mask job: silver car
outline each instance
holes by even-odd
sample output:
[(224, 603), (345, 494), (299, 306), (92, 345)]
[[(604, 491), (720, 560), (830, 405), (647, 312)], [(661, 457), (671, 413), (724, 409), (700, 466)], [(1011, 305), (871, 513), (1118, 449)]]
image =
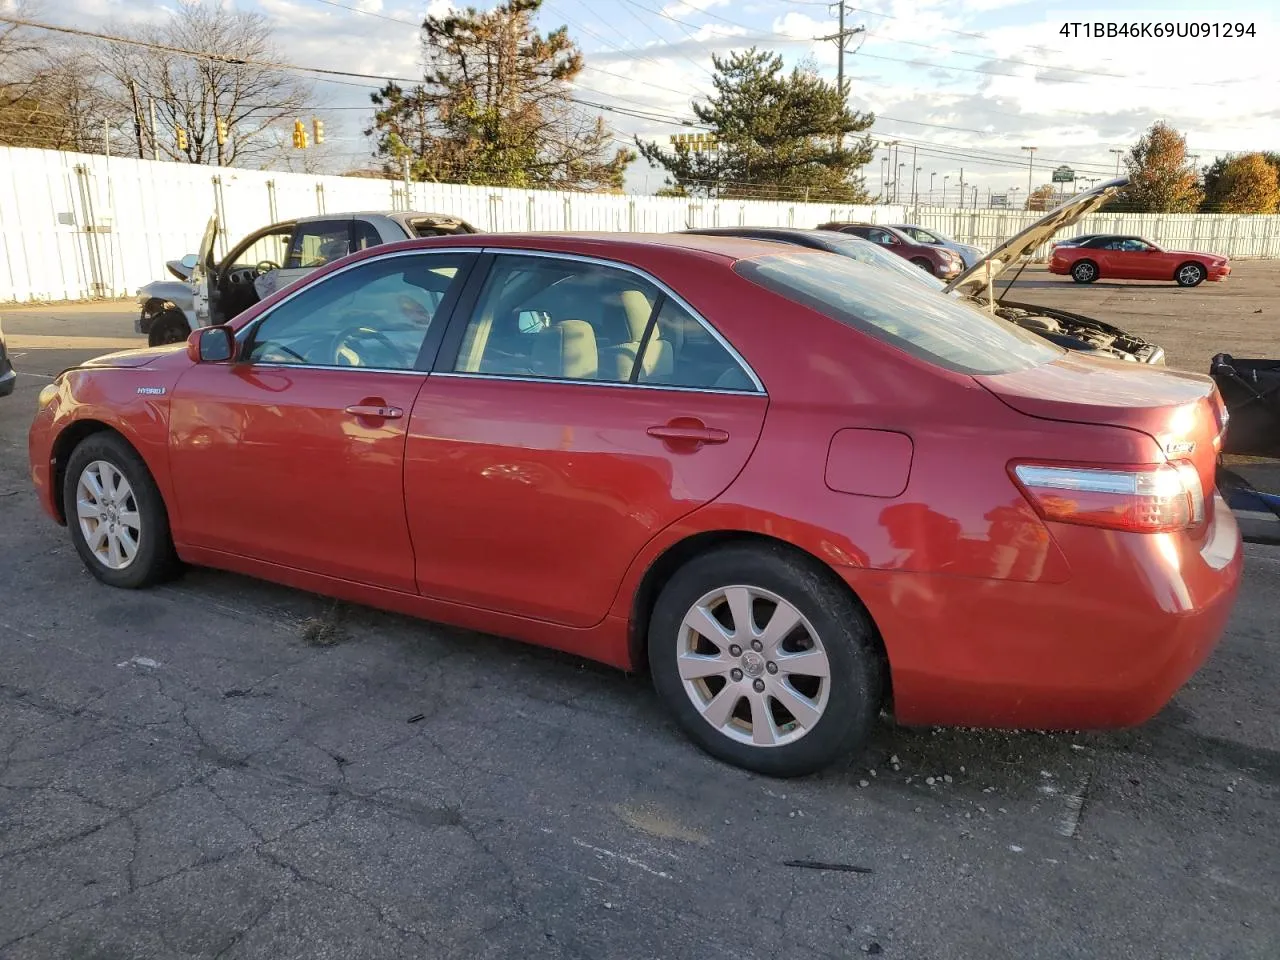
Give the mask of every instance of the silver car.
[(196, 327), (223, 323), (313, 269), (368, 247), (418, 237), (478, 232), (461, 218), (441, 214), (407, 211), (330, 214), (296, 219), (269, 225), (245, 237), (219, 261), (214, 259), (213, 248), (219, 226), (216, 216), (208, 222), (200, 252), (165, 264), (175, 280), (154, 281), (138, 290), (140, 312), (134, 328), (153, 346), (184, 341)]
[(963, 261), (965, 268), (971, 268), (984, 258), (985, 254), (979, 247), (958, 242), (935, 230), (926, 229), (917, 225), (889, 225), (905, 233), (913, 240), (918, 243), (942, 247), (951, 250), (959, 255)]

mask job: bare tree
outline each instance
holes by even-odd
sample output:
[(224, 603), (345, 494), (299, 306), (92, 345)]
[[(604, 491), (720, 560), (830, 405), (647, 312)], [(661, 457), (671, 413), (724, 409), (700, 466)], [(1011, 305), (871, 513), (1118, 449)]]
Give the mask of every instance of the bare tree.
[[(94, 63), (76, 46), (55, 42), (28, 27), (8, 22), (0, 24), (0, 145), (92, 152), (104, 149), (104, 122), (109, 116), (109, 105), (101, 93)], [(38, 14), (30, 5), (20, 2), (12, 14), (18, 18), (31, 19)]]
[[(129, 118), (139, 156), (156, 150), (162, 158), (200, 163), (247, 165), (278, 153), (276, 131), (298, 119), (309, 119), (312, 95), (310, 84), (268, 64), (280, 62), (266, 19), (260, 14), (239, 12), (218, 3), (182, 0), (168, 24), (127, 33), (117, 27), (116, 34), (147, 42), (151, 47), (107, 42), (101, 50), (102, 69), (111, 80), (111, 97), (120, 116)], [(219, 123), (225, 124), (225, 142), (219, 142)], [(194, 56), (187, 51), (213, 54), (217, 57)], [(152, 136), (151, 113), (154, 108), (155, 130)]]

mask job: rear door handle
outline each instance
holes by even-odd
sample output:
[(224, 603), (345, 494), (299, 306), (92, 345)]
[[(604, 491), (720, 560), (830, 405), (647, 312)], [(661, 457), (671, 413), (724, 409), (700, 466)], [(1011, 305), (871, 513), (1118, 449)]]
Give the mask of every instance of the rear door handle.
[(651, 426), (646, 431), (648, 435), (668, 442), (708, 444), (719, 444), (727, 442), (729, 435), (726, 431), (701, 425), (685, 425), (675, 423), (657, 426)]
[(403, 417), (404, 411), (400, 408), (392, 406), (381, 406), (370, 404), (356, 404), (345, 408), (345, 412), (350, 415), (361, 418), (380, 419), (397, 419)]

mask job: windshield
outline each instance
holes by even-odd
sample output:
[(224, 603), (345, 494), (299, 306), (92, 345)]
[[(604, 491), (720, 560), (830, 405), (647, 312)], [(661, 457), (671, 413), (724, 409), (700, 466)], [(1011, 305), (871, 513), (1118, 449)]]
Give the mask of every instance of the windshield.
[(945, 369), (971, 375), (993, 375), (1031, 368), (1057, 359), (1064, 351), (1051, 343), (1004, 320), (990, 316), (961, 301), (904, 284), (880, 270), (845, 257), (799, 252), (739, 261), (733, 268), (743, 277), (789, 299)]
[(835, 252), (873, 266), (889, 269), (900, 276), (921, 284), (934, 291), (942, 291), (946, 285), (934, 276), (895, 254), (888, 252), (870, 241), (848, 236), (832, 236), (828, 241)]

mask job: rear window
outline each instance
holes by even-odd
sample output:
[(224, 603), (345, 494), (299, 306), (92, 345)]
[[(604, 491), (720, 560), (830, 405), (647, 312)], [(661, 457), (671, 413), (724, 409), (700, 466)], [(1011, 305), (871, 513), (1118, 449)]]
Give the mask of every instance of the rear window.
[(408, 220), (410, 229), (415, 237), (426, 237), (465, 234), (473, 232), (468, 225), (461, 221), (445, 221), (422, 218)]
[(1065, 353), (1061, 348), (1004, 320), (989, 315), (960, 300), (903, 283), (892, 274), (840, 255), (796, 252), (739, 261), (733, 268), (743, 277), (789, 299), (948, 370), (971, 375), (993, 375), (1025, 369), (1049, 362)]

